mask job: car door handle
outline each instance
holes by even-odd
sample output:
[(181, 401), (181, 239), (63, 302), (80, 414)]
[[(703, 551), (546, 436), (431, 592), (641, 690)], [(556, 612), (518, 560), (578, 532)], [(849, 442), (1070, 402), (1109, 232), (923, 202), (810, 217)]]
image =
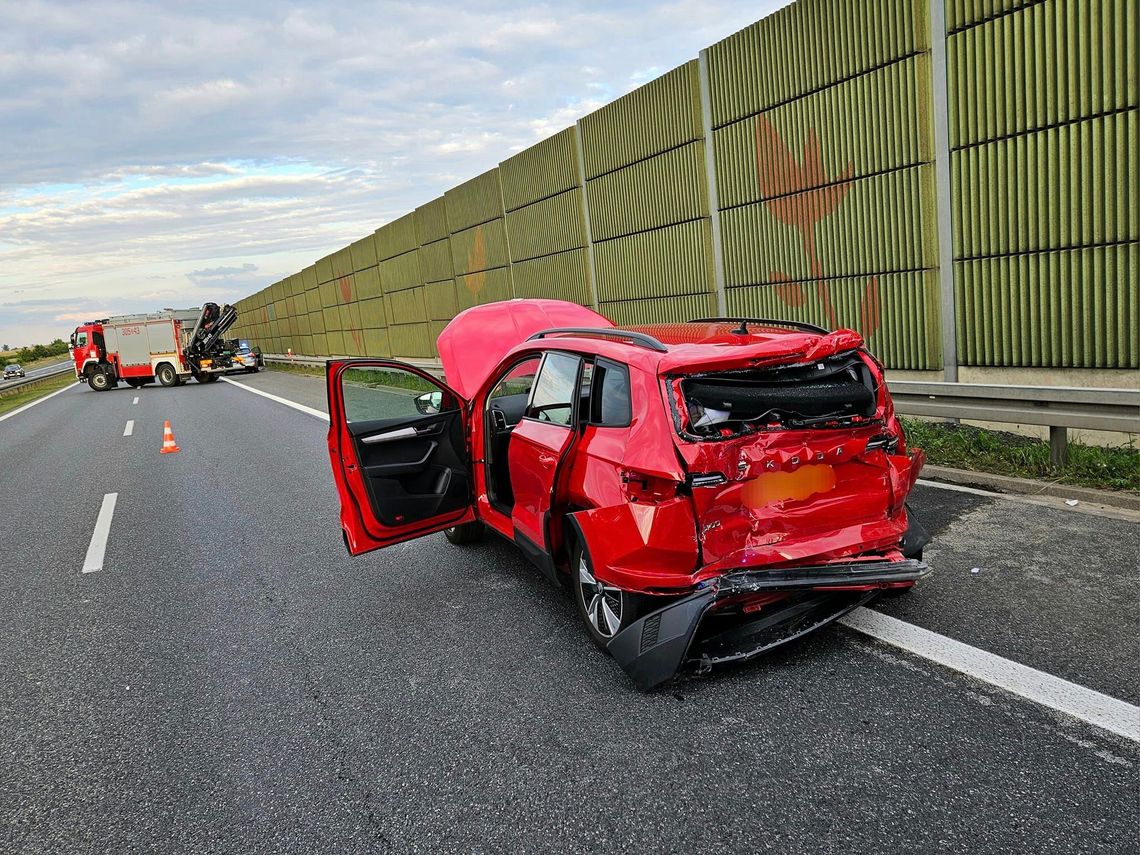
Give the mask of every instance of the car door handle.
[(538, 454), (538, 462), (545, 468), (549, 469), (557, 463), (558, 457), (546, 454)]

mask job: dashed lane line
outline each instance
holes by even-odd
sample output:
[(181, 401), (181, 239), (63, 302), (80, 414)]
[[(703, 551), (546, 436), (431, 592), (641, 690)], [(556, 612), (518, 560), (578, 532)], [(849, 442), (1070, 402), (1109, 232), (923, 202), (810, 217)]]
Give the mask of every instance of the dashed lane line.
[(1034, 702), (1136, 742), (1140, 742), (1140, 707), (953, 639), (869, 609), (860, 607), (839, 620), (842, 625)]
[(103, 569), (104, 557), (116, 504), (118, 493), (109, 493), (104, 495), (100, 510), (81, 572), (85, 574), (99, 571)]
[(123, 434), (124, 437), (128, 437), (132, 436), (135, 422), (132, 420), (127, 420)]
[(132, 401), (132, 405), (137, 405), (139, 400), (139, 396), (135, 396)]
[(328, 414), (316, 409), (297, 403), (285, 398), (248, 386), (244, 384), (235, 382), (222, 376), (221, 381), (232, 386), (243, 390), (266, 398), (323, 420), (327, 422), (329, 418)]

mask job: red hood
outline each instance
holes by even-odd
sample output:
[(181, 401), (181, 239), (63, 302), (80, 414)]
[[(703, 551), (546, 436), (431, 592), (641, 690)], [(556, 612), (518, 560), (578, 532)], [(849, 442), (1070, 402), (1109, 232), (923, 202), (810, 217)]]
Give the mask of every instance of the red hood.
[(437, 342), (447, 384), (465, 398), (471, 399), (509, 351), (535, 333), (546, 329), (564, 327), (612, 328), (615, 324), (589, 308), (565, 301), (542, 299), (515, 299), (472, 307), (458, 314), (439, 335)]

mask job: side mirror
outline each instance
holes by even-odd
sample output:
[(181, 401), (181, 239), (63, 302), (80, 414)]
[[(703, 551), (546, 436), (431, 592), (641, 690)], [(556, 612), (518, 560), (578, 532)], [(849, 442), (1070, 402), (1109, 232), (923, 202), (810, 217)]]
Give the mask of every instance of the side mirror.
[(415, 397), (414, 401), (416, 408), (421, 414), (428, 415), (437, 414), (440, 412), (442, 403), (442, 392), (437, 390), (423, 393)]

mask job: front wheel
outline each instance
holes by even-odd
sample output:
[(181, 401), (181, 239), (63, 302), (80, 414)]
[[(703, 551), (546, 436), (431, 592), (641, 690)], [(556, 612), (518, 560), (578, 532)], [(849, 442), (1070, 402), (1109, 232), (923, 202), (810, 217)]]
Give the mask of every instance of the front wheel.
[(638, 619), (638, 603), (636, 595), (597, 579), (594, 575), (592, 565), (586, 552), (580, 544), (574, 547), (571, 565), (571, 579), (574, 598), (579, 614), (592, 641), (603, 650), (616, 634)]
[(482, 540), (485, 531), (483, 523), (476, 521), (452, 527), (444, 530), (445, 536), (450, 543), (458, 545), (465, 545), (477, 542)]
[(104, 391), (111, 388), (111, 378), (105, 371), (98, 369), (93, 371), (88, 378), (88, 383), (91, 389), (98, 391)]

